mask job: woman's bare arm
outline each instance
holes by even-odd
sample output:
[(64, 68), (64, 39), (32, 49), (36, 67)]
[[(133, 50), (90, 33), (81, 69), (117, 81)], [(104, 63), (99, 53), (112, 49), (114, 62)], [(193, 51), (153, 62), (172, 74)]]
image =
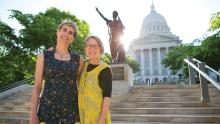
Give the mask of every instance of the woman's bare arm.
[(77, 83), (79, 81), (81, 74), (83, 70), (84, 64), (82, 57), (80, 55), (79, 69), (78, 67), (77, 76)]
[(38, 55), (36, 63), (35, 76), (35, 83), (33, 87), (32, 95), (31, 104), (30, 122), (31, 124), (38, 123), (35, 121), (40, 121), (35, 119), (39, 119), (37, 117), (37, 113), (39, 100), (39, 96), (41, 92), (42, 86), (43, 77), (44, 63), (44, 56), (42, 52), (42, 54)]
[(102, 106), (102, 110), (100, 118), (98, 124), (105, 124), (107, 114), (109, 110), (110, 103), (111, 99), (110, 97), (104, 97)]

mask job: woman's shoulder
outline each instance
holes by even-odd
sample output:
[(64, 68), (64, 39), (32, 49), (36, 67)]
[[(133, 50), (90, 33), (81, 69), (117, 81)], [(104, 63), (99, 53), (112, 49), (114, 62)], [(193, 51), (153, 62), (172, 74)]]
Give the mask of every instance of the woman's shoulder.
[(110, 67), (106, 64), (106, 66), (101, 70), (100, 74), (101, 78), (103, 76), (108, 76), (112, 75), (112, 71)]
[(42, 53), (44, 57), (47, 57), (52, 55), (53, 54), (53, 50), (51, 50), (45, 49), (45, 51), (44, 49)]
[(71, 55), (72, 56), (76, 57), (80, 57), (80, 54), (78, 52), (74, 51), (70, 51)]
[(74, 51), (70, 51), (71, 57), (72, 60), (75, 61), (79, 62), (80, 64), (81, 60), (81, 57), (79, 53)]

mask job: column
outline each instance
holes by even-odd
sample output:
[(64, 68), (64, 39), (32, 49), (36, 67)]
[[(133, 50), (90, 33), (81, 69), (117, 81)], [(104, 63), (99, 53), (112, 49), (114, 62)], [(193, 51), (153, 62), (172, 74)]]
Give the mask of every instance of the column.
[[(170, 76), (171, 74), (170, 70), (167, 68), (166, 67), (167, 72), (167, 76)], [(169, 48), (167, 47), (165, 47), (166, 51), (166, 56), (168, 54), (169, 50)]]
[(161, 59), (160, 48), (158, 48), (158, 71), (159, 77), (161, 74)]
[(141, 73), (142, 71), (141, 75), (144, 76), (145, 75), (144, 72), (145, 72), (144, 67), (144, 50), (141, 50)]
[(153, 75), (153, 71), (152, 58), (152, 48), (149, 48), (149, 64), (150, 74), (149, 78), (150, 76), (150, 85), (151, 85), (153, 81), (152, 77)]

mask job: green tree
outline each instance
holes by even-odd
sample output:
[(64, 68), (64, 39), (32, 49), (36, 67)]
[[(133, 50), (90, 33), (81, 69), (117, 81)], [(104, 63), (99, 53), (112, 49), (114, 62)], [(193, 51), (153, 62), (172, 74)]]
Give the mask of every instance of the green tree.
[(211, 19), (210, 20), (210, 26), (208, 30), (214, 32), (214, 34), (210, 36), (207, 37), (202, 43), (200, 47), (201, 50), (200, 55), (202, 61), (206, 62), (206, 64), (216, 69), (220, 69), (220, 57), (219, 59), (220, 53), (220, 12), (218, 12), (213, 14)]
[(211, 31), (216, 31), (214, 30), (220, 31), (219, 28), (220, 30), (220, 12), (218, 12), (213, 14), (212, 13), (212, 17), (210, 21), (210, 26), (208, 30)]
[(78, 52), (83, 54), (84, 38), (90, 33), (89, 29), (89, 25), (84, 21), (79, 19), (74, 15), (68, 12), (65, 12), (55, 8), (48, 8), (44, 13), (42, 12), (36, 15), (30, 14), (25, 14), (18, 10), (11, 10), (10, 18), (15, 19), (24, 27), (20, 30), (16, 36), (14, 29), (9, 26), (4, 22), (0, 21), (0, 74), (1, 72), (0, 81), (0, 86), (2, 86), (15, 81), (21, 80), (32, 75), (34, 71), (35, 67), (32, 65), (35, 65), (36, 55), (37, 54), (50, 47), (55, 46), (56, 42), (56, 34), (58, 23), (59, 25), (63, 19), (69, 19), (73, 21), (77, 24), (78, 28), (78, 35), (76, 39), (72, 45), (71, 45), (70, 49)]
[(139, 71), (140, 71), (140, 66), (139, 68), (140, 65), (136, 62), (138, 61), (134, 61), (136, 60), (130, 56), (126, 56), (127, 61), (128, 65), (132, 68), (134, 74), (135, 73)]
[(28, 14), (24, 14), (20, 11), (16, 10), (11, 10), (12, 14), (10, 16), (11, 18), (15, 18), (24, 28), (19, 31), (20, 35), (19, 36), (20, 41), (19, 44), (30, 52), (33, 53), (41, 51), (46, 48), (46, 49), (56, 44), (56, 35), (57, 27), (61, 22), (61, 21), (65, 19), (69, 19), (75, 22), (79, 28), (79, 32), (77, 37), (75, 41), (72, 45), (71, 48), (76, 51), (82, 53), (83, 53), (84, 39), (89, 33), (89, 25), (84, 21), (80, 21), (76, 16), (71, 14), (68, 12), (61, 11), (58, 9), (54, 8), (50, 8), (44, 13), (40, 13), (36, 15)]
[(219, 59), (220, 53), (220, 32), (219, 32), (215, 34), (206, 38), (202, 43), (200, 47), (201, 51), (200, 52), (200, 57), (199, 59), (204, 62), (206, 62), (206, 64), (217, 70), (220, 69), (220, 57)]
[(171, 69), (171, 73), (174, 74), (175, 74), (183, 67), (184, 63), (184, 59), (191, 55), (192, 57), (193, 49), (196, 47), (194, 46), (193, 46), (189, 44), (187, 45), (181, 45), (176, 47), (169, 51), (165, 58), (163, 59), (161, 63), (165, 65), (165, 67), (169, 67), (167, 68)]
[(111, 59), (111, 55), (108, 53), (104, 53), (101, 58), (102, 61), (108, 64), (109, 64)]

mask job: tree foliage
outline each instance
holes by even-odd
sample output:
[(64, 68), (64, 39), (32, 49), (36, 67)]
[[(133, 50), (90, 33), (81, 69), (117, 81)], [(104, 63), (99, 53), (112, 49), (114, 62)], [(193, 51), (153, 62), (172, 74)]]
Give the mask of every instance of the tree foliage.
[(85, 37), (89, 34), (89, 25), (84, 21), (79, 19), (74, 15), (68, 12), (62, 11), (58, 9), (54, 8), (50, 8), (43, 12), (36, 14), (38, 15), (29, 14), (25, 14), (18, 10), (10, 10), (11, 12), (10, 18), (15, 19), (20, 23), (23, 28), (19, 30), (18, 34), (15, 34), (15, 29), (12, 28), (5, 23), (0, 20), (0, 75), (1, 73), (0, 80), (0, 86), (2, 86), (15, 81), (21, 80), (32, 75), (33, 75), (35, 62), (36, 58), (36, 54), (42, 52), (42, 50), (56, 45), (56, 36), (57, 26), (65, 19), (69, 19), (73, 21), (77, 24), (78, 28), (78, 35), (76, 39), (72, 45), (70, 49), (78, 52), (83, 54), (84, 41)]
[(163, 59), (161, 63), (165, 65), (165, 67), (169, 67), (167, 68), (171, 69), (172, 74), (176, 74), (183, 66), (184, 64), (184, 60), (187, 56), (192, 55), (193, 51), (193, 50), (195, 47), (191, 45), (182, 45), (178, 46), (169, 51), (165, 58)]
[(216, 30), (220, 31), (220, 12), (218, 12), (213, 14), (212, 13), (212, 17), (210, 21), (210, 26), (208, 30), (211, 31), (215, 31)]
[(136, 60), (135, 62), (135, 59), (130, 56), (126, 56), (127, 61), (128, 65), (132, 68), (134, 74), (135, 73), (139, 71), (140, 71), (140, 67), (138, 66), (140, 66)]
[(102, 61), (108, 64), (109, 64), (111, 59), (111, 55), (108, 53), (104, 53), (101, 58)]

